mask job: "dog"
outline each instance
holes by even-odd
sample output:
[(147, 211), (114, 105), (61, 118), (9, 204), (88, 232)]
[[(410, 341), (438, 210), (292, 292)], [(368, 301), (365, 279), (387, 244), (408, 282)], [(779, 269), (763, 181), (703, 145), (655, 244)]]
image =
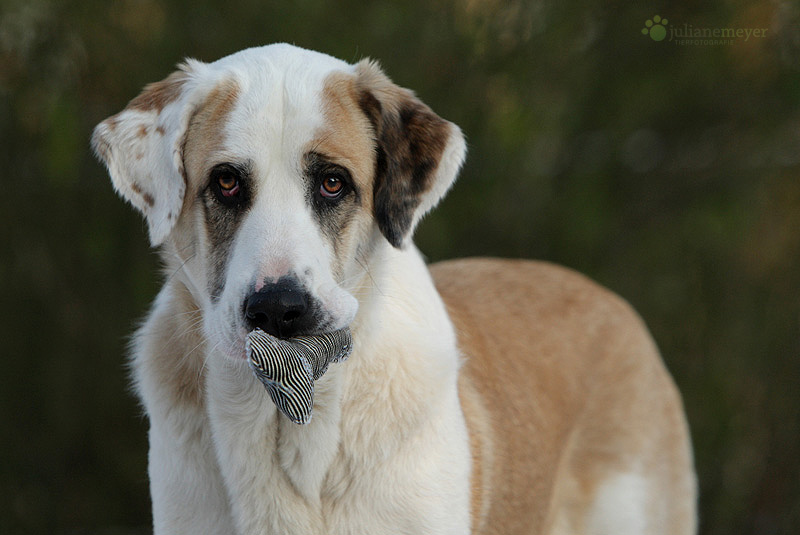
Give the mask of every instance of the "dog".
[[(245, 50), (209, 64), (190, 59), (164, 80), (147, 86), (124, 110), (100, 123), (92, 135), (93, 150), (107, 167), (116, 191), (144, 215), (152, 245), (160, 250), (167, 277), (132, 345), (133, 383), (149, 418), (149, 472), (155, 534), (505, 534), (689, 534), (695, 531), (696, 485), (688, 430), (680, 396), (641, 320), (623, 300), (575, 272), (542, 262), (480, 258), (444, 262), (429, 268), (410, 239), (419, 221), (448, 192), (464, 160), (466, 147), (460, 128), (438, 116), (413, 93), (394, 84), (372, 60), (352, 64), (283, 43)], [(256, 328), (281, 339), (345, 329), (352, 333), (352, 354), (316, 381), (313, 420), (299, 426), (278, 412), (248, 366), (245, 339)]]

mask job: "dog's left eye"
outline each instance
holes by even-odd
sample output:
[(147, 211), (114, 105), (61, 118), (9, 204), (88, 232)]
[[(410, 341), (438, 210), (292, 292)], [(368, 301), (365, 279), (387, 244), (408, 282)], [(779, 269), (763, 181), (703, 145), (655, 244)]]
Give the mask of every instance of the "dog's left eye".
[(309, 180), (310, 194), (318, 210), (326, 210), (334, 207), (357, 191), (351, 174), (348, 169), (317, 153), (306, 154), (307, 164), (305, 173)]
[(335, 199), (341, 196), (345, 188), (345, 182), (341, 177), (335, 174), (326, 174), (322, 180), (319, 191), (322, 196), (329, 199)]

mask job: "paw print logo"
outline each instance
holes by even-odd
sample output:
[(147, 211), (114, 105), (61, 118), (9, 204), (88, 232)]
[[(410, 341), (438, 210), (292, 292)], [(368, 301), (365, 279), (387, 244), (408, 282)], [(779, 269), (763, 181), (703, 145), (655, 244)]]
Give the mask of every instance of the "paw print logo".
[(665, 27), (669, 21), (665, 18), (662, 19), (659, 15), (655, 15), (651, 20), (649, 19), (645, 21), (645, 28), (642, 29), (642, 34), (649, 35), (655, 41), (661, 41), (665, 38), (667, 33)]

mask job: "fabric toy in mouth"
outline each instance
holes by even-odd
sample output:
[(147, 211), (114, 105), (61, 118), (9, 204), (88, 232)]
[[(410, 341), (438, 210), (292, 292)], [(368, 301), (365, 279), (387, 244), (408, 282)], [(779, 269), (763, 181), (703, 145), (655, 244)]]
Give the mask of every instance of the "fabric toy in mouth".
[(273, 336), (259, 329), (255, 329), (247, 335), (246, 348), (250, 365), (256, 376), (263, 384), (278, 409), (296, 424), (306, 424), (311, 420), (313, 405), (314, 382), (324, 374), (331, 362), (337, 362), (347, 359), (352, 349), (352, 342), (349, 327), (328, 333), (281, 339)]

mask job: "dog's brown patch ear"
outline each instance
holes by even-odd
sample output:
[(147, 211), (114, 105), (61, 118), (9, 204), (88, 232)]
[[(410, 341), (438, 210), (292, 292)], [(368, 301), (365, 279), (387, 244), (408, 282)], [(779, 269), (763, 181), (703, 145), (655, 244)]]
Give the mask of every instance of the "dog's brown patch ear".
[(399, 248), (412, 233), (422, 216), (437, 204), (453, 183), (465, 156), (465, 143), (460, 128), (438, 116), (410, 91), (396, 86), (385, 76), (376, 63), (365, 59), (356, 66), (359, 105), (370, 121), (374, 130), (376, 150), (376, 161), (373, 192), (375, 217), (380, 230), (392, 245)]
[(167, 105), (179, 99), (183, 91), (185, 85), (189, 78), (187, 71), (182, 67), (178, 71), (174, 72), (165, 79), (151, 84), (147, 85), (140, 95), (131, 100), (126, 109), (134, 109), (142, 111), (152, 111), (161, 112)]
[(191, 61), (163, 81), (148, 85), (141, 94), (132, 100), (124, 110), (100, 123), (94, 130), (91, 142), (96, 155), (107, 167), (113, 184), (118, 193), (142, 213), (147, 221), (151, 243), (156, 246), (162, 243), (172, 230), (181, 211), (186, 187), (182, 159), (183, 141), (192, 110), (200, 96), (192, 79), (202, 64)]

